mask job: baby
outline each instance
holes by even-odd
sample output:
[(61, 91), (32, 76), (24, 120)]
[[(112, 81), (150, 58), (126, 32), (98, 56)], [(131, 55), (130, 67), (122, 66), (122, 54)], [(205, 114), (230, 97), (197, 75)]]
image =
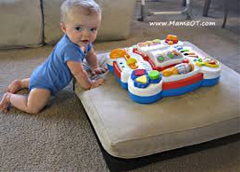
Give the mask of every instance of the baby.
[[(98, 4), (97, 4), (92, 0), (65, 0), (61, 7), (61, 21), (60, 25), (61, 29), (64, 33), (63, 37), (59, 41), (46, 61), (34, 70), (30, 78), (13, 81), (9, 86), (0, 103), (0, 110), (6, 112), (10, 104), (18, 109), (31, 114), (37, 113), (41, 111), (49, 100), (50, 96), (56, 94), (69, 84), (74, 77), (79, 85), (84, 89), (91, 89), (100, 86), (105, 81), (101, 79), (92, 80), (88, 78), (88, 75), (83, 66), (83, 61), (85, 58), (89, 65), (93, 74), (101, 74), (107, 71), (107, 67), (103, 68), (99, 67), (96, 55), (93, 48), (92, 43), (96, 38), (101, 19), (101, 10)], [(30, 92), (28, 96), (14, 94), (22, 88), (28, 88)]]

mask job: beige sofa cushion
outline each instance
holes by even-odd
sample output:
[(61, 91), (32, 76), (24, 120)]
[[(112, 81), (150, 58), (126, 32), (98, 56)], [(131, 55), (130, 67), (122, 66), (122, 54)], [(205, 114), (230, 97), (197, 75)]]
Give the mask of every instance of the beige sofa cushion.
[(44, 42), (48, 44), (55, 44), (61, 37), (62, 36), (62, 32), (59, 25), (60, 21), (60, 7), (62, 3), (65, 0), (42, 0), (43, 11), (44, 23)]
[(97, 40), (117, 40), (126, 39), (129, 37), (130, 33), (131, 22), (132, 20), (135, 4), (136, 0), (120, 0), (122, 1), (114, 0), (102, 0), (102, 11), (103, 15), (102, 22)]
[[(106, 83), (102, 86), (92, 90), (82, 91), (77, 84), (75, 92), (80, 99), (88, 115), (100, 141), (104, 149), (113, 156), (123, 158), (135, 158), (196, 144), (208, 141), (230, 135), (240, 132), (240, 75), (221, 63), (222, 67), (222, 71), (219, 84), (211, 87), (203, 87), (189, 93), (179, 96), (164, 98), (152, 104), (146, 105), (135, 103), (130, 99), (126, 90), (122, 89), (120, 85), (111, 73), (106, 74)], [(108, 56), (106, 54), (101, 56)]]
[(0, 24), (1, 22), (0, 31), (1, 35), (0, 42), (0, 48), (23, 47), (35, 47), (41, 45), (43, 41), (42, 34), (43, 30), (42, 20), (42, 16), (40, 0), (0, 0)]
[[(97, 40), (114, 40), (125, 39), (129, 37), (130, 31), (130, 23), (132, 19), (133, 14), (135, 5), (135, 0), (122, 0), (121, 2), (117, 0), (95, 0), (101, 6), (103, 14), (102, 19), (102, 23), (99, 31)], [(43, 4), (44, 26), (44, 42), (48, 44), (53, 44), (57, 42), (61, 37), (62, 33), (59, 27), (60, 16), (60, 12), (59, 10), (63, 0), (42, 0)]]

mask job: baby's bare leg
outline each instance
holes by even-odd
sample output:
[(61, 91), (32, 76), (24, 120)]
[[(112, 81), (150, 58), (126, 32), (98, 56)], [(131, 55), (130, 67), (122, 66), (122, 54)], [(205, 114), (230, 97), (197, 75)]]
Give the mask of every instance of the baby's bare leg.
[(7, 91), (11, 93), (15, 93), (24, 88), (29, 88), (29, 83), (30, 79), (28, 78), (20, 80), (18, 79), (13, 81), (8, 87)]
[(8, 110), (8, 108), (10, 104), (10, 99), (11, 93), (5, 93), (3, 96), (3, 97), (0, 103), (0, 110), (4, 112), (7, 112)]
[(45, 89), (36, 88), (32, 90), (31, 90), (28, 97), (23, 95), (12, 94), (10, 97), (10, 103), (15, 107), (18, 109), (28, 113), (34, 114), (39, 112), (43, 109), (51, 95), (49, 90)]

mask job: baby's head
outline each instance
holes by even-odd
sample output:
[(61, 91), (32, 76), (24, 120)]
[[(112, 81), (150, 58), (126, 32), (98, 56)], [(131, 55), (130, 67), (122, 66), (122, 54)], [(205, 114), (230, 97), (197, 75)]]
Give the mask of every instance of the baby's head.
[(60, 11), (61, 9), (61, 21), (60, 25), (63, 32), (66, 33), (70, 40), (74, 43), (79, 45), (80, 46), (85, 46), (96, 39), (98, 29), (100, 25), (101, 19), (101, 10), (98, 4), (92, 0), (65, 0), (62, 5)]
[(65, 23), (70, 22), (73, 20), (74, 14), (80, 13), (84, 15), (90, 16), (91, 15), (97, 14), (101, 15), (101, 10), (98, 4), (93, 0), (65, 0), (61, 6), (60, 11), (61, 9), (61, 23)]

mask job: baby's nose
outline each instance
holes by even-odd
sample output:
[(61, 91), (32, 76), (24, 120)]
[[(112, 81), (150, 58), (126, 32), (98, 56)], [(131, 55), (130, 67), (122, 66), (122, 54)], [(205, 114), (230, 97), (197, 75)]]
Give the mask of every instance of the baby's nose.
[(87, 37), (91, 36), (90, 35), (90, 30), (88, 29), (83, 29), (82, 34), (82, 36)]

